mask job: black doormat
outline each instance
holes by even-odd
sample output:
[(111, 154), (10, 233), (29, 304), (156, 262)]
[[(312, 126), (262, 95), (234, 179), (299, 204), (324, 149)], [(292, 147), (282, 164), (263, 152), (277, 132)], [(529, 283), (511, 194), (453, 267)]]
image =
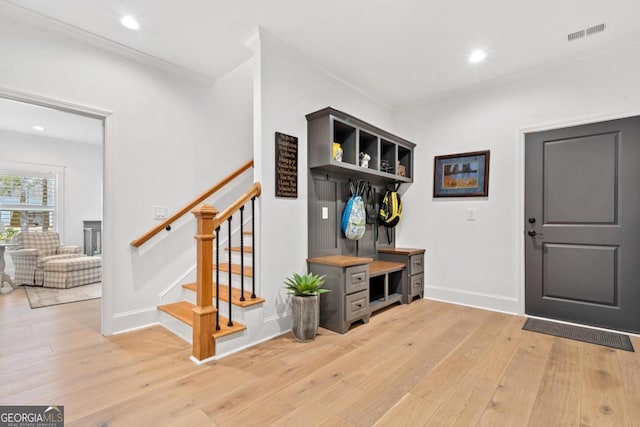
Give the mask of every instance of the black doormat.
[(634, 348), (628, 335), (620, 334), (576, 326), (536, 319), (528, 318), (525, 323), (522, 329), (574, 340), (605, 346), (618, 349), (634, 352)]

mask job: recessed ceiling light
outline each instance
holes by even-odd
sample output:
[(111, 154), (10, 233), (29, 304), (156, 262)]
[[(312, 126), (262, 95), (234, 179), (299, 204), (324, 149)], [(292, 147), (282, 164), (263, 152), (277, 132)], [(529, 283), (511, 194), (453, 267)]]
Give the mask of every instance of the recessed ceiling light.
[(484, 60), (486, 58), (486, 54), (484, 51), (480, 50), (474, 50), (469, 57), (469, 62), (474, 63), (480, 62)]
[(133, 17), (129, 15), (125, 15), (120, 21), (123, 26), (127, 28), (132, 30), (136, 30), (140, 29), (140, 25), (137, 20)]
[(42, 132), (43, 130), (44, 132), (44, 127), (43, 127), (39, 125), (34, 125), (33, 128), (34, 130)]

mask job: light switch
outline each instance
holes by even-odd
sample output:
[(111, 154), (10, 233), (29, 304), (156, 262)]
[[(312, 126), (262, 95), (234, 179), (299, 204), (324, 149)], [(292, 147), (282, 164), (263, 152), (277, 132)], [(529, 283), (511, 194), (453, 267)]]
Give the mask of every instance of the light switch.
[(328, 207), (322, 207), (322, 219), (327, 219), (329, 218), (328, 211)]
[(476, 209), (474, 208), (467, 208), (467, 221), (475, 221), (476, 219)]
[(163, 220), (167, 218), (167, 207), (165, 206), (154, 206), (153, 209), (153, 219), (156, 220)]

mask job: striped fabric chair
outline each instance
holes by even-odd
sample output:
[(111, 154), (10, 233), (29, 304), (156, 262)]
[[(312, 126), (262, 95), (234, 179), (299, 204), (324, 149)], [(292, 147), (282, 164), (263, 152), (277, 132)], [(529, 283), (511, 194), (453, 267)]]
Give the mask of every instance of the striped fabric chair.
[(10, 252), (15, 269), (15, 283), (19, 285), (28, 285), (43, 286), (44, 276), (44, 266), (48, 261), (70, 258), (83, 257), (80, 246), (61, 246), (58, 232), (20, 232), (17, 237), (18, 249)]

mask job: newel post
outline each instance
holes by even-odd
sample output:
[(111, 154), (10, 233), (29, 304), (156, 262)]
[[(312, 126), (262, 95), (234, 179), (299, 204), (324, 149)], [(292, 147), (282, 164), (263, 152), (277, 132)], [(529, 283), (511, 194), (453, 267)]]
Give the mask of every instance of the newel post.
[(196, 305), (193, 309), (193, 341), (192, 354), (195, 359), (202, 360), (212, 357), (215, 353), (215, 342), (212, 335), (215, 330), (214, 318), (217, 310), (212, 304), (213, 286), (212, 288), (213, 260), (214, 220), (219, 211), (207, 203), (192, 210), (197, 222), (197, 233), (194, 237), (197, 242), (197, 298)]

